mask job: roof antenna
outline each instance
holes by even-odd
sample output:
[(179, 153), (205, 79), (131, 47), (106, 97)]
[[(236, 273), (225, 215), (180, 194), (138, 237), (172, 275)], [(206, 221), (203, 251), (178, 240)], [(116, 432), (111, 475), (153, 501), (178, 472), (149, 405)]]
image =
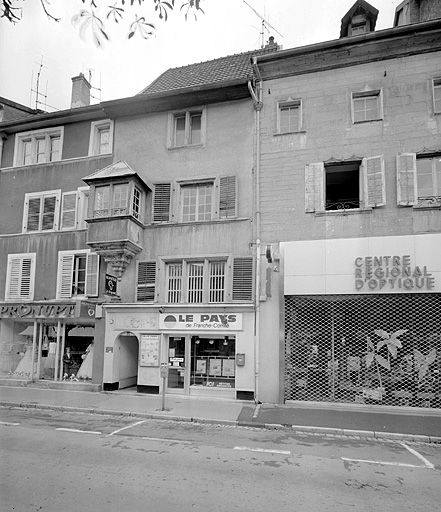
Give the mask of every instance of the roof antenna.
[(279, 32), (261, 15), (247, 2), (244, 0), (243, 1), (261, 20), (261, 33), (260, 31), (261, 39), (261, 48), (264, 48), (265, 44), (265, 29), (268, 34), (269, 32), (268, 27), (275, 31), (277, 34), (283, 38), (284, 36)]

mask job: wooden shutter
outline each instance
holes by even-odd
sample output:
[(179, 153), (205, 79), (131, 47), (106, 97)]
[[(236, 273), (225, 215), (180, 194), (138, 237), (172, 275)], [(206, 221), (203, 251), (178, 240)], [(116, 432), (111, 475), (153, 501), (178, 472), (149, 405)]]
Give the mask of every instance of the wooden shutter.
[(35, 256), (30, 254), (23, 256), (11, 256), (8, 262), (8, 270), (6, 296), (7, 299), (33, 299), (34, 285), (34, 268)]
[(99, 255), (95, 253), (87, 253), (86, 272), (86, 281), (85, 285), (86, 291), (86, 296), (98, 296), (99, 274)]
[(142, 302), (154, 302), (155, 298), (156, 268), (156, 262), (142, 262), (138, 262), (137, 287), (137, 293), (136, 300)]
[(61, 299), (66, 298), (70, 298), (72, 294), (73, 264), (74, 264), (74, 254), (59, 254), (58, 270), (57, 291), (57, 298)]
[(417, 204), (417, 178), (416, 157), (416, 153), (403, 153), (397, 155), (396, 163), (397, 167), (397, 204), (405, 206)]
[(26, 223), (24, 227), (24, 231), (39, 231), (40, 227), (40, 215), (41, 197), (32, 197), (28, 199)]
[(56, 217), (56, 212), (57, 200), (56, 196), (47, 196), (43, 198), (43, 207), (42, 218), (41, 231), (56, 229), (55, 221)]
[(253, 298), (253, 259), (250, 257), (244, 257), (242, 258), (234, 258), (233, 263), (233, 271), (232, 294), (232, 300), (237, 301), (251, 301)]
[(228, 218), (232, 218), (236, 217), (236, 176), (230, 176), (228, 177), (221, 177), (219, 183), (219, 218), (223, 219)]
[(364, 183), (364, 207), (372, 207), (383, 206), (386, 204), (385, 187), (385, 181), (384, 162), (382, 156), (376, 156), (372, 157), (363, 158), (362, 164)]
[(77, 207), (78, 197), (77, 192), (68, 192), (63, 194), (62, 198), (61, 219), (61, 229), (76, 229)]
[(153, 202), (153, 222), (168, 222), (170, 219), (171, 188), (171, 183), (164, 183), (155, 185), (154, 197)]
[(305, 212), (312, 212), (324, 210), (324, 165), (322, 161), (318, 163), (308, 164), (305, 167)]

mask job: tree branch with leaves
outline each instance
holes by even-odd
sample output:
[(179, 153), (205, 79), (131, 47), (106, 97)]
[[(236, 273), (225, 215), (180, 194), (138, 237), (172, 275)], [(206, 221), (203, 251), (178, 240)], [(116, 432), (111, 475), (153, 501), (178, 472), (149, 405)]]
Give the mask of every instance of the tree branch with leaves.
[[(175, 8), (176, 0), (116, 0), (111, 6), (108, 0), (76, 0), (83, 7), (71, 16), (72, 23), (78, 30), (80, 35), (83, 39), (91, 32), (93, 43), (99, 47), (105, 42), (110, 40), (109, 32), (113, 25), (118, 25), (127, 22), (127, 38), (130, 39), (136, 35), (146, 39), (153, 35), (156, 29), (156, 25), (144, 15), (136, 10), (141, 10), (149, 5), (154, 7), (155, 14), (161, 21), (167, 21), (170, 14)], [(0, 9), (0, 16), (14, 24), (19, 23), (22, 18), (23, 11), (26, 7), (26, 0), (1, 0)], [(197, 13), (204, 13), (202, 6), (203, 0), (181, 0), (180, 5), (180, 11), (184, 11), (185, 19), (192, 13), (197, 20)], [(49, 20), (56, 22), (62, 21), (54, 13), (56, 0), (40, 0), (41, 7)]]

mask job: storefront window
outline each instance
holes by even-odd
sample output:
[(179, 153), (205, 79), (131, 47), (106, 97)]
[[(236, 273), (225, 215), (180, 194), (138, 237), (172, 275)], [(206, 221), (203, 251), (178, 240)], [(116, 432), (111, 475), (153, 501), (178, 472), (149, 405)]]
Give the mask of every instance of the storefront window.
[(235, 336), (230, 336), (219, 338), (209, 338), (193, 336), (191, 340), (191, 386), (201, 386), (221, 388), (235, 388)]

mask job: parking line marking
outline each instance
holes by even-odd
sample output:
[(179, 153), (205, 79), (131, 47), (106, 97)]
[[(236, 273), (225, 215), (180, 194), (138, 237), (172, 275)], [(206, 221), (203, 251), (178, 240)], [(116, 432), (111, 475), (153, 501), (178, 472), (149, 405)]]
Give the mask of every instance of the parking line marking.
[(125, 430), (129, 429), (146, 422), (147, 420), (142, 420), (135, 423), (121, 428), (107, 435), (110, 436), (111, 436), (119, 433)]
[(143, 440), (159, 441), (173, 443), (192, 444), (194, 444), (194, 442), (192, 441), (181, 440), (177, 439), (167, 438), (147, 437), (142, 437)]
[(1, 426), (2, 425), (9, 426), (19, 426), (20, 424), (21, 423), (6, 422), (0, 421)]
[(101, 435), (102, 433), (103, 432), (94, 431), (90, 431), (77, 429), (63, 428), (58, 428), (54, 430), (61, 431), (79, 433), (93, 434), (97, 435)]
[(248, 451), (264, 453), (271, 453), (287, 455), (291, 455), (291, 451), (278, 450), (257, 448), (246, 447), (244, 446), (236, 446), (232, 449), (244, 451)]
[(358, 462), (372, 464), (384, 465), (393, 466), (404, 467), (419, 468), (426, 469), (426, 466), (417, 465), (402, 463), (391, 462), (381, 461), (369, 460), (359, 459), (355, 459), (343, 457), (340, 458), (344, 461), (353, 462)]
[(425, 467), (429, 469), (433, 469), (436, 467), (430, 462), (422, 455), (414, 449), (408, 446), (403, 442), (399, 441), (400, 446), (401, 445), (418, 458), (424, 463)]

